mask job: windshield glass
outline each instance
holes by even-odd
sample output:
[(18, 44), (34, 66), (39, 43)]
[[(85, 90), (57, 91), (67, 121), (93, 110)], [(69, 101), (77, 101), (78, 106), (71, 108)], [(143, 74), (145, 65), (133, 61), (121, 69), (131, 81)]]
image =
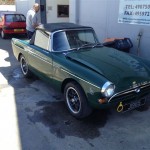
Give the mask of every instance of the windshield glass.
[(90, 45), (94, 45), (98, 42), (93, 31), (94, 30), (89, 29), (83, 30), (73, 30), (58, 32), (54, 34), (53, 39), (53, 50), (56, 51), (70, 50), (71, 49), (77, 48), (77, 49), (83, 46)]
[(26, 20), (24, 15), (20, 14), (7, 14), (5, 17), (6, 22), (25, 22), (25, 20)]

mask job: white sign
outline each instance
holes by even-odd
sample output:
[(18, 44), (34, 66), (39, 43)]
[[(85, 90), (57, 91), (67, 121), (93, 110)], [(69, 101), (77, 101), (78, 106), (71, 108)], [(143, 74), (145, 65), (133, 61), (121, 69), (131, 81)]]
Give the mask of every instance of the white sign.
[(150, 25), (150, 0), (120, 0), (119, 15), (118, 19), (118, 23), (124, 23), (133, 24), (146, 25)]
[(16, 11), (16, 6), (14, 5), (0, 5), (0, 11)]

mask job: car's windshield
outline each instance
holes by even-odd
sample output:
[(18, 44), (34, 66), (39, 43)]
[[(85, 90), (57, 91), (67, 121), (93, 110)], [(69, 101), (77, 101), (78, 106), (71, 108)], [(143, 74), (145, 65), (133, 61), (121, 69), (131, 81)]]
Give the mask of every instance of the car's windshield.
[(82, 30), (71, 30), (59, 32), (55, 33), (53, 37), (53, 50), (55, 51), (59, 51), (68, 50), (76, 48), (77, 49), (84, 46), (90, 45), (94, 45), (98, 42), (93, 31), (94, 30), (89, 29), (86, 29)]
[(6, 14), (5, 17), (6, 22), (25, 22), (25, 20), (26, 20), (24, 15), (20, 14)]

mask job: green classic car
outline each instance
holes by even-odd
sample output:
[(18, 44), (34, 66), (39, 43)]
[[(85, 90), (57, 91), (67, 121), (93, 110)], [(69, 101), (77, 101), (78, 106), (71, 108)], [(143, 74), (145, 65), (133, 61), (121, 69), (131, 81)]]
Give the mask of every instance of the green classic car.
[(92, 27), (78, 25), (71, 23), (51, 23), (49, 24), (40, 25), (36, 30), (31, 40), (22, 40), (14, 38), (12, 40), (12, 46), (14, 55), (21, 64), (21, 69), (25, 77), (30, 77), (33, 73), (42, 79), (54, 86), (59, 91), (63, 92), (67, 108), (74, 117), (79, 118), (83, 118), (91, 114), (92, 110), (99, 108), (101, 109), (111, 107), (116, 107), (117, 111), (120, 112), (127, 111), (144, 105), (148, 98), (150, 90), (150, 62), (133, 55), (122, 52), (115, 49), (106, 47), (100, 44)]

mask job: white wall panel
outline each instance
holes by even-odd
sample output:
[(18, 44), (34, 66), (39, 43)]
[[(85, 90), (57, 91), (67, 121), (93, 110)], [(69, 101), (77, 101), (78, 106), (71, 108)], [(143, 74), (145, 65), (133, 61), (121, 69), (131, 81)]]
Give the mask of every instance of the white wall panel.
[(28, 10), (32, 8), (35, 1), (33, 0), (16, 0), (16, 11), (19, 13), (21, 13), (25, 15), (26, 16)]
[(100, 41), (101, 42), (103, 42), (105, 38), (118, 37), (116, 38), (129, 37), (132, 41), (134, 46), (131, 50), (131, 53), (136, 54), (137, 51), (138, 41), (137, 42), (139, 32), (142, 31), (143, 35), (142, 33), (140, 48), (140, 56), (146, 58), (146, 59), (150, 59), (150, 26), (142, 25), (128, 24), (118, 23), (119, 9), (119, 4), (120, 0), (70, 0), (70, 12), (71, 16), (70, 17), (70, 21), (78, 23), (82, 25), (87, 25), (92, 26), (95, 30)]
[(67, 17), (57, 17), (57, 5), (69, 5), (69, 0), (47, 0), (47, 5), (46, 3), (47, 6), (46, 7), (47, 13), (46, 11), (47, 15), (47, 23), (58, 22), (68, 22), (69, 20), (69, 18)]

